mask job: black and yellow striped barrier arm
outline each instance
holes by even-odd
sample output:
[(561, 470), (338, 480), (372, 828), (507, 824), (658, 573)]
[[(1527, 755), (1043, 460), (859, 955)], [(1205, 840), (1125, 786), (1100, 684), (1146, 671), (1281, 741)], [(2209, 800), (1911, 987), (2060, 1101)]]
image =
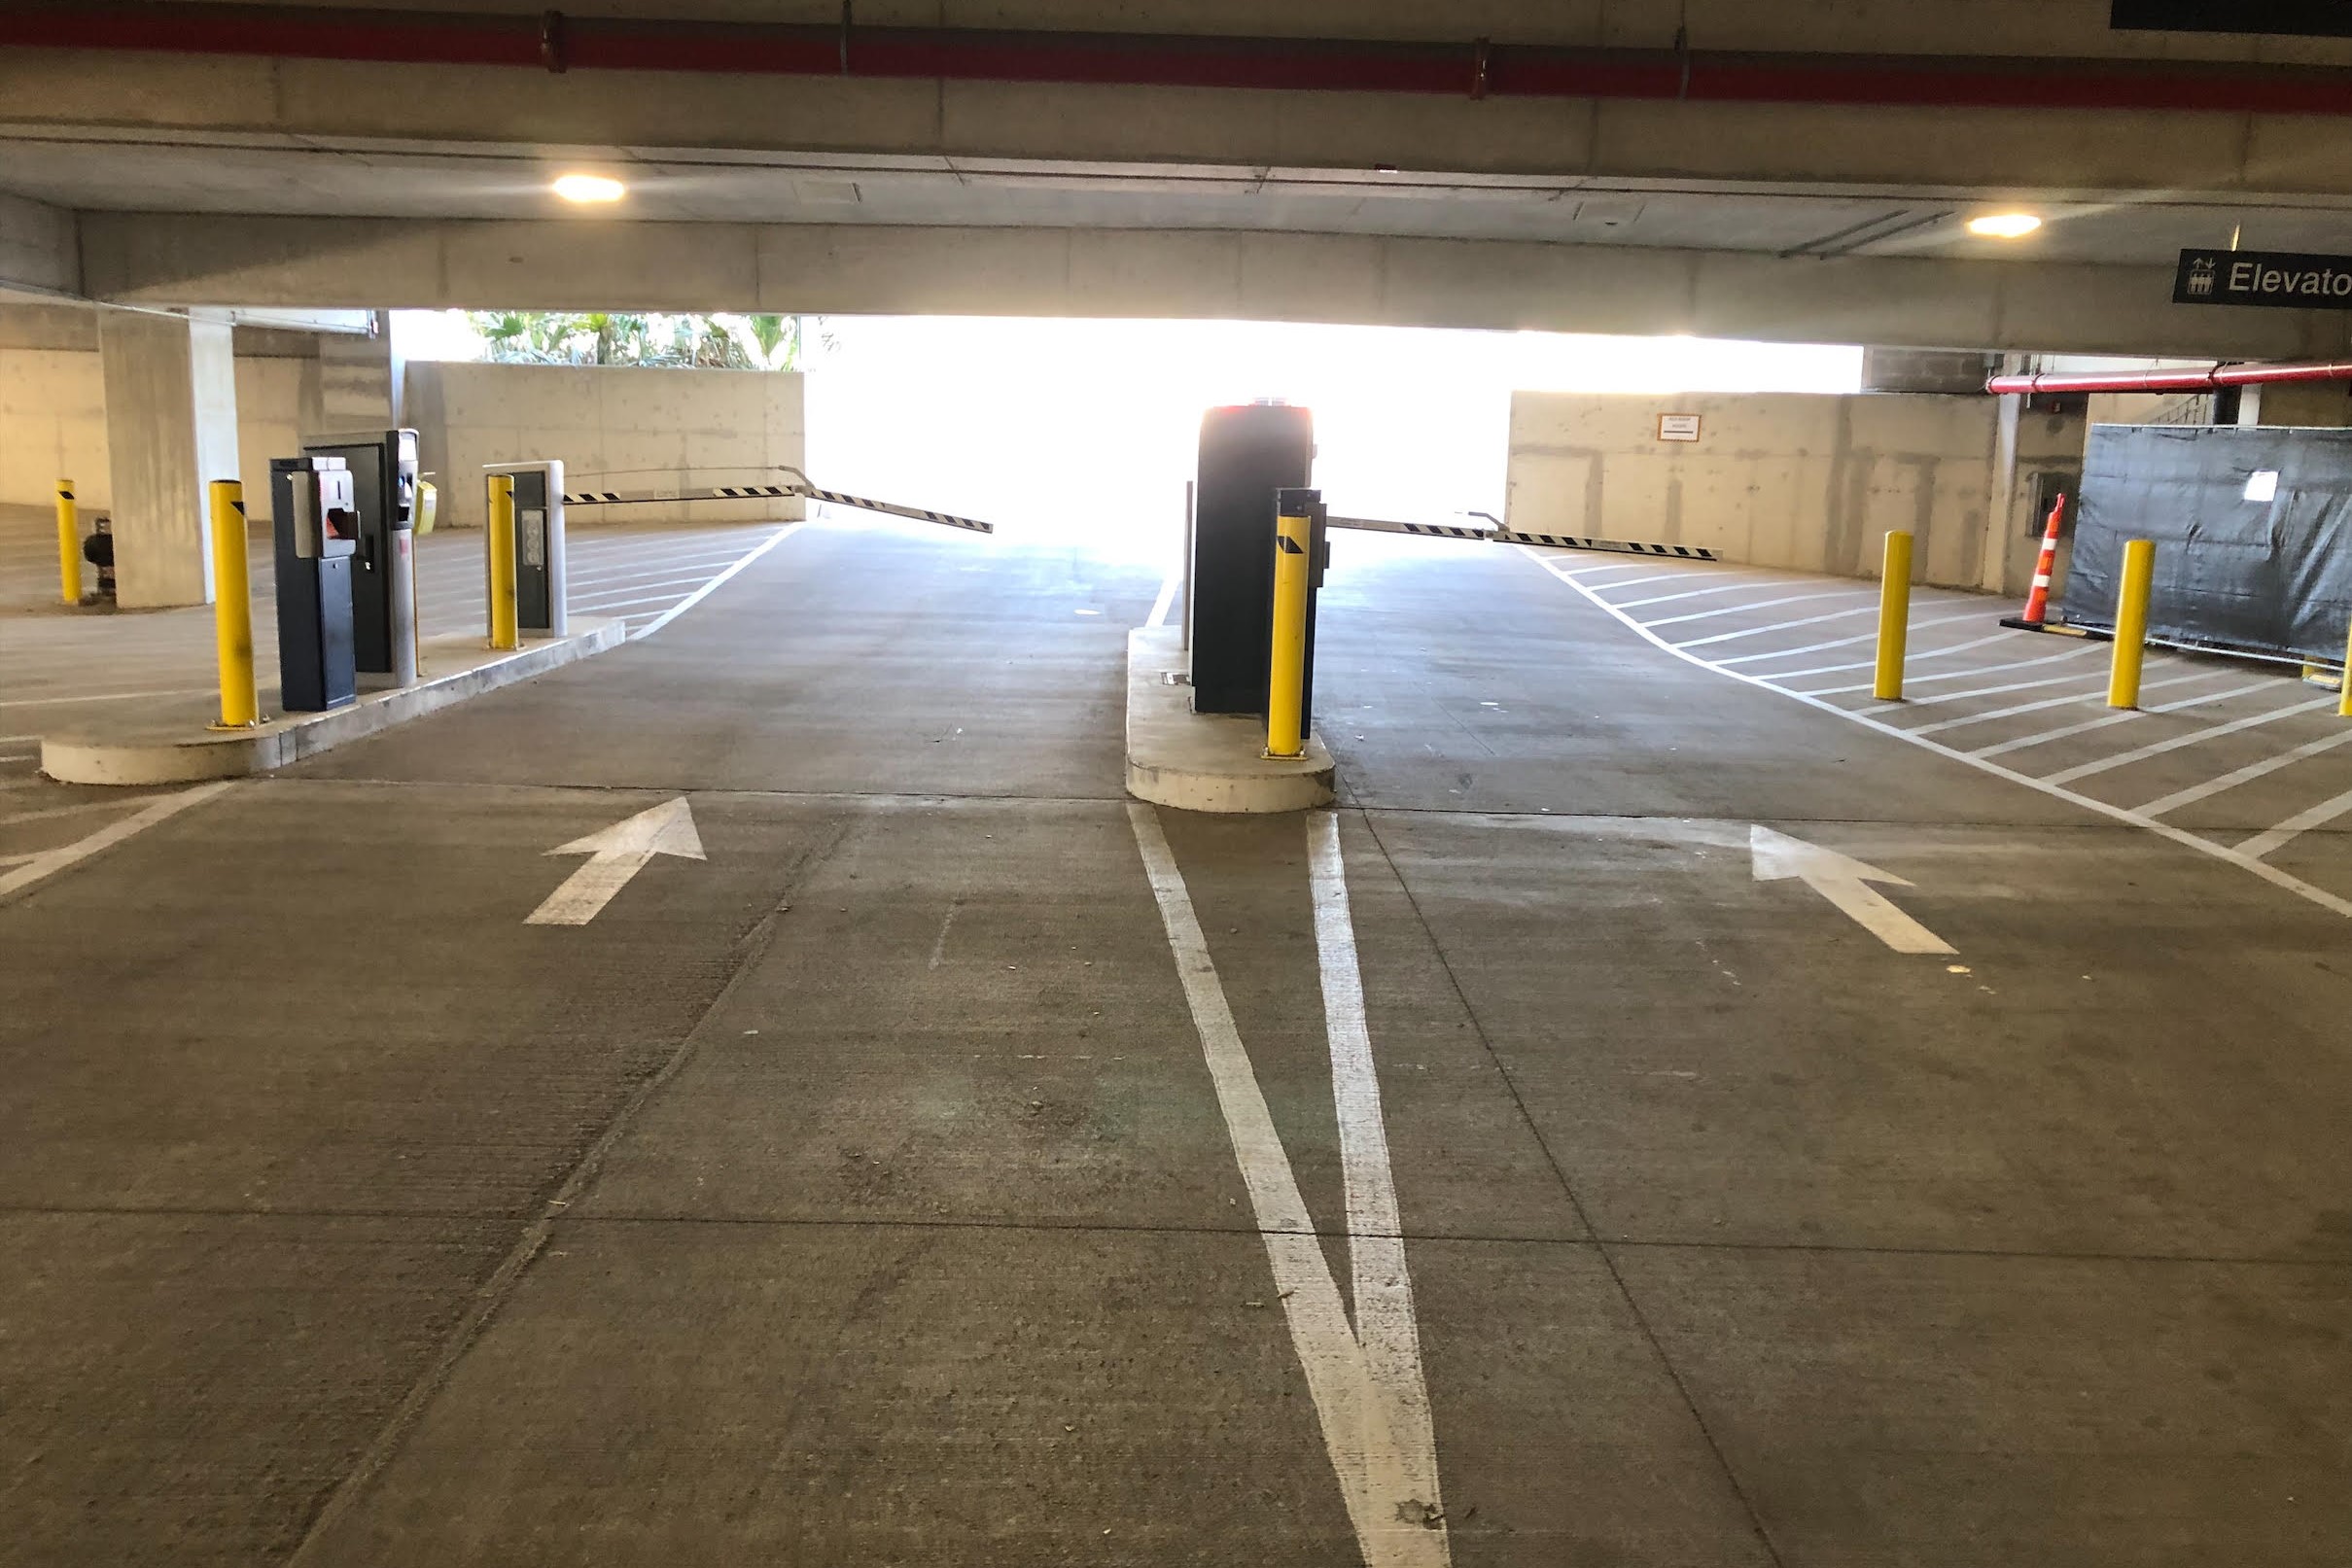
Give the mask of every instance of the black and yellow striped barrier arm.
[(1516, 531), (1505, 528), (1429, 524), (1334, 515), (1326, 519), (1329, 527), (1418, 536), (1685, 559), (1711, 562), (1721, 559), (1717, 551), (1701, 546), (1634, 541)]

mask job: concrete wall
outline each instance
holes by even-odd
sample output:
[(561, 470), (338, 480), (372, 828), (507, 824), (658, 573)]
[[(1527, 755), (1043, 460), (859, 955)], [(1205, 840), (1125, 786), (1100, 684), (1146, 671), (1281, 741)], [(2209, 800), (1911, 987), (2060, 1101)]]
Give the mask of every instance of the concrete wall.
[[(93, 313), (85, 308), (0, 307), (0, 503), (50, 505), (57, 477), (73, 477), (84, 509), (107, 510), (112, 504), (104, 397)], [(317, 400), (316, 362), (308, 335), (239, 330), (236, 334), (235, 387), (240, 475), (247, 483), (249, 515), (267, 517), (266, 476), (269, 458), (297, 453)]]
[[(1994, 516), (2009, 509), (1994, 481), (1999, 401), (1987, 397), (1761, 395), (1580, 395), (1521, 392), (1513, 397), (1508, 464), (1508, 516), (1513, 527), (1530, 531), (1707, 546), (1736, 561), (1854, 576), (1876, 576), (1885, 531), (1911, 529), (1919, 576), (1930, 583), (1972, 588), (2001, 581), (2006, 551)], [(1659, 417), (1668, 412), (1701, 416), (1701, 439), (1687, 443), (1659, 440)]]
[[(644, 489), (781, 481), (768, 470), (779, 465), (805, 467), (804, 380), (798, 373), (416, 362), (406, 367), (406, 416), (419, 433), (422, 466), (438, 476), (440, 519), (455, 526), (481, 527), (486, 514), (481, 469), (494, 462), (559, 459), (566, 464), (567, 486)], [(631, 505), (601, 514), (640, 522), (795, 519), (804, 513), (797, 500)]]

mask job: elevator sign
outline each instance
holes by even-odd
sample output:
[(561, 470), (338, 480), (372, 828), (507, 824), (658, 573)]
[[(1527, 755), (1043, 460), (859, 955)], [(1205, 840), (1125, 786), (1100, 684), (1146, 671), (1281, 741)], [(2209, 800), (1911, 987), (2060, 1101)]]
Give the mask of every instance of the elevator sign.
[(2352, 310), (2352, 257), (2309, 254), (2216, 250), (2184, 250), (2180, 255), (2173, 300), (2176, 304), (2220, 304), (2312, 309)]

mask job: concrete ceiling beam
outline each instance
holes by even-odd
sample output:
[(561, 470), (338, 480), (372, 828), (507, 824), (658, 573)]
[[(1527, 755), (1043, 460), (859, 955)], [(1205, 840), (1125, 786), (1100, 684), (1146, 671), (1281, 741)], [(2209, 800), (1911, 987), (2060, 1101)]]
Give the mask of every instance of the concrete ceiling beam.
[(2343, 315), (2172, 306), (2170, 268), (1865, 257), (1829, 260), (1607, 246), (1176, 230), (1059, 230), (882, 226), (363, 221), (90, 213), (82, 219), (88, 283), (98, 297), (138, 304), (697, 310), (1268, 320), (1907, 344), (1968, 349), (2246, 358), (2328, 357), (2352, 349)]
[(79, 295), (83, 285), (77, 223), (72, 212), (0, 192), (0, 293), (44, 296)]

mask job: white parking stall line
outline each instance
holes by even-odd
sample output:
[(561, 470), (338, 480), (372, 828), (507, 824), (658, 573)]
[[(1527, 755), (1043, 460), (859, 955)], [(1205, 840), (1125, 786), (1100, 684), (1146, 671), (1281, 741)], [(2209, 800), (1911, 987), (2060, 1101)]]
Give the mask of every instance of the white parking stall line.
[(1852, 590), (1788, 596), (1775, 599), (1743, 603), (1645, 622), (1654, 628), (1729, 615), (1747, 613), (1785, 605), (1853, 597)]
[(2264, 758), (2195, 785), (2189, 786), (2136, 808), (2143, 816), (2159, 817), (2265, 776), (2352, 741), (2352, 726), (2267, 758)]
[(2235, 846), (2236, 852), (2258, 860), (2264, 858), (2302, 833), (2324, 825), (2352, 812), (2352, 790), (2298, 814), (2264, 832), (2256, 835)]
[[(1632, 601), (1613, 602), (1615, 608), (1627, 610), (1767, 586), (1774, 579), (1742, 575), (1732, 576), (1704, 587)], [(1636, 579), (1632, 582), (1601, 584), (1608, 588), (1635, 586), (1637, 582), (1671, 581), (1687, 581), (1692, 574), (1680, 573), (1662, 577)]]
[[(1399, 1332), (1393, 1315), (1401, 1306), (1409, 1328), (1412, 1309), (1401, 1246), (1359, 1254), (1358, 1204), (1393, 1185), (1386, 1166), (1385, 1132), (1376, 1152), (1358, 1125), (1342, 1156), (1350, 1190), (1349, 1254), (1358, 1292), (1357, 1324), (1353, 1329), (1218, 978), (1186, 886), (1152, 807), (1131, 801), (1129, 817), (1285, 1316), (1366, 1568), (1446, 1568), (1451, 1552), (1436, 1485), (1433, 1435), (1416, 1341)], [(1360, 1080), (1342, 1087), (1341, 1072), (1355, 1075), (1355, 1043), (1327, 1022), (1334, 1063), (1334, 1092), (1344, 1127), (1349, 1113), (1378, 1115), (1377, 1085), (1367, 1101)], [(1326, 922), (1345, 913), (1317, 900), (1318, 958), (1334, 963), (1342, 955), (1324, 947)], [(1345, 962), (1353, 965), (1352, 931), (1344, 944)], [(1371, 1299), (1363, 1294), (1367, 1269), (1375, 1275)], [(1326, 996), (1336, 980), (1325, 970)], [(1336, 981), (1346, 1005), (1346, 979)]]
[[(2104, 689), (2104, 678), (2087, 671), (2073, 674), (2007, 683), (1858, 709), (1858, 713), (1874, 715), (1913, 711), (1926, 707), (2024, 690), (2044, 689), (2055, 685), (2070, 685), (2089, 681), (2093, 683), (2075, 694), (2073, 700), (2082, 700)], [(1871, 688), (1841, 688), (1842, 693)], [(1806, 695), (1823, 697), (1831, 694), (1814, 692)]]
[(2048, 776), (2048, 782), (2060, 784), (2272, 722), (2336, 706), (2337, 699), (2333, 696), (2297, 704), (2206, 728), (2088, 763)]
[(217, 684), (193, 688), (148, 689), (0, 701), (0, 709), (11, 709), (49, 706), (89, 702), (108, 702), (156, 697), (197, 695), (218, 692)]
[[(1709, 661), (1653, 634), (1570, 578), (1551, 574), (1625, 625), (1631, 632), (1669, 656), (1735, 680), (1772, 692), (1994, 777), (2115, 821), (2139, 828), (2165, 841), (2230, 865), (2342, 918), (2352, 919), (2352, 900), (2326, 890), (2255, 857), (2134, 810), (2093, 797), (1959, 749), (1871, 716), (1871, 711), (1850, 709), (1775, 684), (1763, 678)], [(1549, 573), (1545, 560), (1528, 550), (1528, 557)]]

